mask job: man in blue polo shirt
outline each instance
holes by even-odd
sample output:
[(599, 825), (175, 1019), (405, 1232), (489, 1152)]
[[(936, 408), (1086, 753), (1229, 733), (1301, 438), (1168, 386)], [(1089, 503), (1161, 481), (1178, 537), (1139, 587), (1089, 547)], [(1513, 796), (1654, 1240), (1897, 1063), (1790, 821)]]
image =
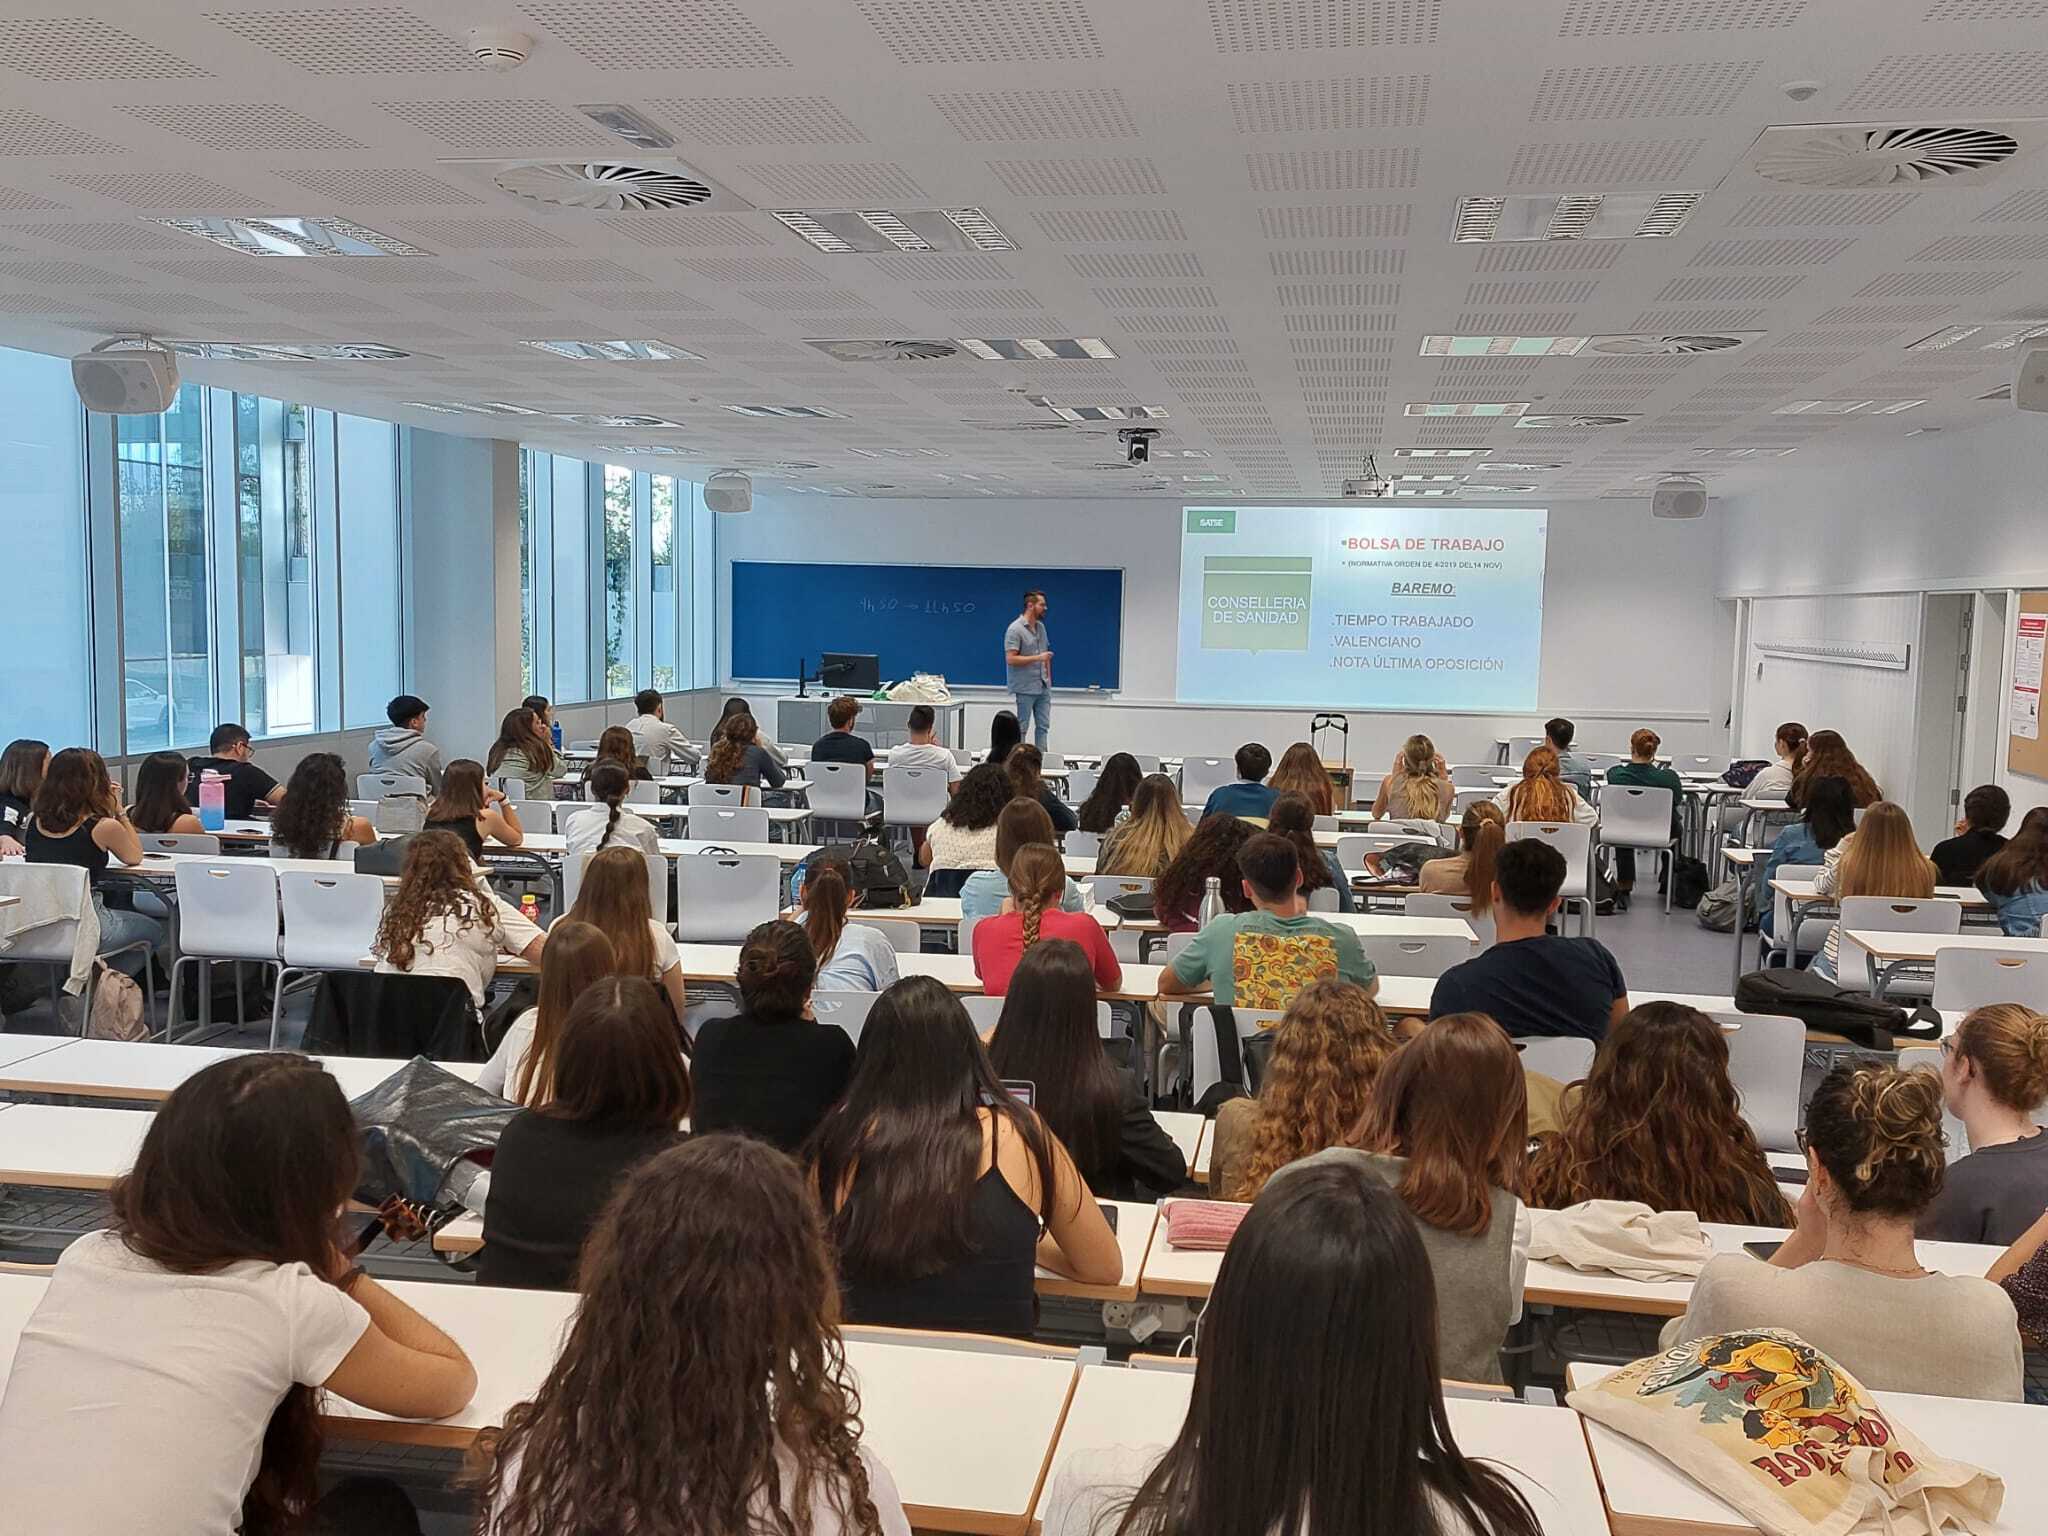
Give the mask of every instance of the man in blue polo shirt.
[(1025, 592), (1023, 612), (1006, 629), (1004, 645), (1009, 687), (1014, 697), (1020, 729), (1028, 729), (1041, 753), (1047, 748), (1050, 720), (1050, 675), (1052, 656), (1043, 622), (1048, 607), (1043, 592), (1033, 590)]

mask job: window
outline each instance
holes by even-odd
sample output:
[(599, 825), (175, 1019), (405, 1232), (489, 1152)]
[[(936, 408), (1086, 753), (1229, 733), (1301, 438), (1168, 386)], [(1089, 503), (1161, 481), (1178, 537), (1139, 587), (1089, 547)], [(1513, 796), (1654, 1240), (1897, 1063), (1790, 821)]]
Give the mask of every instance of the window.
[(518, 485), (521, 601), (521, 651), (522, 689), (526, 695), (533, 695), (535, 670), (534, 639), (535, 590), (534, 581), (534, 533), (533, 498), (534, 450), (522, 448), (519, 458)]
[(115, 423), (120, 579), (124, 750), (131, 753), (204, 743), (215, 723), (204, 462), (204, 407), (201, 387), (187, 384), (161, 416), (122, 416)]
[(677, 482), (673, 476), (651, 476), (650, 517), (651, 590), (648, 611), (652, 659), (651, 686), (667, 692), (681, 687), (676, 660), (680, 610), (676, 586)]
[(607, 697), (621, 697), (635, 693), (633, 548), (634, 474), (628, 469), (607, 465), (604, 470), (603, 507), (604, 628), (605, 688)]
[(0, 655), (4, 655), (7, 707), (0, 719), (0, 741), (21, 735), (46, 741), (56, 748), (93, 741), (93, 706), (82, 411), (73, 392), (67, 361), (30, 352), (0, 349), (0, 521), (10, 576), (0, 608)]
[(236, 486), (235, 538), (240, 634), (240, 720), (256, 737), (302, 734), (316, 730), (314, 531), (311, 448), (306, 407), (239, 393), (234, 398)]
[(402, 514), (398, 480), (398, 429), (393, 423), (339, 414), (334, 418), (341, 626), (339, 635), (342, 725), (348, 728), (385, 725), (387, 701), (404, 690), (405, 618)]

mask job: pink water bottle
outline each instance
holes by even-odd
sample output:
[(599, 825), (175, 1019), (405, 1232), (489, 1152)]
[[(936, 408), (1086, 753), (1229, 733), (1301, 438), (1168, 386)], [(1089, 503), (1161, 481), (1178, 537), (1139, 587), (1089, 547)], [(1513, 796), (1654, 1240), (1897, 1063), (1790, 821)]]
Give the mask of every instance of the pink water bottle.
[(224, 809), (225, 775), (209, 768), (201, 773), (199, 792), (199, 817), (204, 831), (215, 832), (223, 830), (225, 819)]

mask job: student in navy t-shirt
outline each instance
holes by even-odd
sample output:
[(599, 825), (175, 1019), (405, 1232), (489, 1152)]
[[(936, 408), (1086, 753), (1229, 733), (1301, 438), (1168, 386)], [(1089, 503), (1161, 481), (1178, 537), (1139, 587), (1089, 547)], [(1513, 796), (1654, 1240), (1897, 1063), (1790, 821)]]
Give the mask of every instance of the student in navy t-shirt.
[(1238, 781), (1217, 787), (1210, 795), (1204, 807), (1202, 820), (1219, 813), (1245, 818), (1263, 819), (1268, 815), (1279, 792), (1263, 782), (1272, 767), (1271, 753), (1261, 744), (1250, 743), (1240, 747), (1234, 755)]
[(1614, 955), (1593, 938), (1555, 936), (1545, 931), (1568, 872), (1565, 859), (1554, 847), (1538, 838), (1510, 841), (1498, 855), (1492, 901), (1497, 941), (1476, 958), (1451, 968), (1437, 981), (1430, 1007), (1431, 1019), (1474, 1011), (1492, 1016), (1510, 1036), (1580, 1036), (1599, 1041), (1629, 1010), (1625, 981)]

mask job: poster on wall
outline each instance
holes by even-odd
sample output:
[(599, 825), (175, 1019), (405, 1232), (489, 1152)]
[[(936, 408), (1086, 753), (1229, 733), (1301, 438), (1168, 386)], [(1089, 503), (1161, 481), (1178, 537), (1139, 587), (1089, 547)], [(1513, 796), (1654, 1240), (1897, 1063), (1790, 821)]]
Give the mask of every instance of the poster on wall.
[(2010, 707), (2010, 733), (2013, 738), (2034, 741), (2040, 739), (2040, 710), (2044, 663), (2044, 649), (2048, 649), (2048, 614), (2024, 613), (2019, 616)]

